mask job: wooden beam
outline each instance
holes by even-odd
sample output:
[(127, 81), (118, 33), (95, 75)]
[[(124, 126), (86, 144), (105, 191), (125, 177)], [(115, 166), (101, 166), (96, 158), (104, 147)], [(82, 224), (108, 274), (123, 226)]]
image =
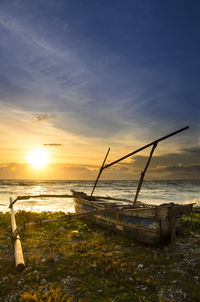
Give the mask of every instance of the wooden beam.
[(163, 137), (152, 142), (134, 151), (130, 153), (125, 156), (124, 156), (119, 159), (104, 166), (103, 169), (105, 169), (125, 159), (145, 149), (149, 147), (154, 144), (166, 139), (183, 131), (189, 128), (189, 126), (187, 126), (185, 127), (180, 129)]
[(157, 143), (154, 143), (154, 144), (150, 153), (150, 155), (144, 170), (141, 174), (141, 175), (138, 185), (135, 197), (133, 203), (133, 205), (135, 205), (137, 201), (138, 196), (142, 185), (142, 183), (144, 179), (145, 174), (149, 165), (154, 151), (157, 145)]
[(15, 260), (16, 268), (18, 271), (22, 271), (25, 267), (25, 265), (22, 248), (20, 238), (18, 234), (16, 222), (15, 218), (15, 214), (14, 209), (12, 203), (12, 198), (10, 198), (10, 201), (11, 219), (12, 235), (14, 247)]
[(104, 168), (104, 165), (105, 163), (110, 150), (110, 148), (109, 148), (103, 162), (101, 167), (99, 171), (99, 173), (96, 180), (94, 185), (90, 196), (92, 196), (95, 189), (98, 181), (102, 172)]

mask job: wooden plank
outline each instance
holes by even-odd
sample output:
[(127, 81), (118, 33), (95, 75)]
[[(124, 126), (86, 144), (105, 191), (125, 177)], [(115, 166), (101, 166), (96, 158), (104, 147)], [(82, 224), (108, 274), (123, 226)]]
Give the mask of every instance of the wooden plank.
[[(15, 260), (16, 268), (18, 271), (22, 271), (25, 267), (25, 265), (22, 248), (20, 238), (18, 234), (17, 233), (17, 227), (15, 218), (15, 214), (14, 210), (13, 205), (11, 205), (10, 209), (11, 211), (11, 222), (12, 232), (14, 247)], [(12, 204), (12, 200), (12, 198), (10, 198), (10, 204)]]

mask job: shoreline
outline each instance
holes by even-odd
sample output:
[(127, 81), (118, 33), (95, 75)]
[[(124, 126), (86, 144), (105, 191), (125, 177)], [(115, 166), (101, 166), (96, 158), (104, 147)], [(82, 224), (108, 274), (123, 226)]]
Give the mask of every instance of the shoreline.
[[(16, 271), (14, 264), (14, 252), (11, 237), (10, 212), (0, 213), (0, 251), (1, 255), (0, 264), (0, 301), (72, 301), (76, 302), (93, 301), (141, 301), (194, 301), (200, 299), (199, 287), (200, 281), (200, 214), (194, 214), (183, 217), (181, 232), (174, 243), (168, 246), (149, 246), (119, 235), (104, 229), (85, 219), (52, 223), (34, 228), (21, 230), (20, 235), (26, 266), (25, 270), (20, 273)], [(18, 225), (35, 220), (55, 218), (62, 215), (63, 213), (42, 212), (40, 213), (17, 211), (16, 218)]]

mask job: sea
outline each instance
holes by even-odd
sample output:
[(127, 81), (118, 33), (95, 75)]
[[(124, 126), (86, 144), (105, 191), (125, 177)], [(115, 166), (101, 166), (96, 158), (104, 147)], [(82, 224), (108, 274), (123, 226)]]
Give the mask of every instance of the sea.
[[(90, 194), (94, 185), (94, 181), (86, 181), (52, 180), (53, 181), (45, 180), (0, 180), (0, 211), (3, 212), (9, 211), (9, 201), (11, 197), (14, 200), (17, 196), (30, 195), (53, 194), (71, 194), (70, 190), (81, 191)], [(159, 205), (160, 204), (173, 202), (179, 204), (194, 202), (198, 206), (200, 206), (200, 180), (157, 180), (149, 181), (144, 181), (144, 182), (139, 195), (138, 200), (146, 203)], [(38, 212), (43, 211), (53, 211), (74, 212), (73, 200), (70, 198), (59, 198), (56, 197), (52, 198), (40, 198), (25, 200), (18, 200), (15, 205), (15, 210), (21, 210)], [(94, 195), (109, 196), (117, 198), (123, 198), (133, 200), (137, 189), (138, 181), (125, 180), (119, 181), (103, 180), (98, 182)]]

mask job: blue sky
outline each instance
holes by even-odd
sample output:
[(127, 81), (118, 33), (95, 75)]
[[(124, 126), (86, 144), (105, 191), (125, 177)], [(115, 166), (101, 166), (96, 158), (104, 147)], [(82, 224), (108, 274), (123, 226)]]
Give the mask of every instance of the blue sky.
[[(22, 114), (26, 121), (39, 117), (46, 119), (51, 125), (52, 129), (63, 132), (83, 140), (88, 148), (100, 142), (103, 146), (114, 145), (120, 152), (119, 144), (137, 146), (189, 124), (191, 130), (174, 140), (173, 150), (177, 151), (189, 144), (194, 148), (199, 148), (200, 112), (199, 90), (200, 68), (200, 21), (199, 17), (200, 9), (200, 1), (117, 1), (105, 1), (79, 0), (67, 1), (40, 0), (31, 1), (19, 0), (1, 1), (0, 5), (0, 102), (3, 115), (11, 112), (7, 122), (12, 120), (12, 114), (19, 116), (18, 123), (23, 123)], [(61, 141), (49, 139), (44, 135), (43, 143), (63, 143)], [(42, 136), (38, 142), (42, 143)], [(8, 127), (5, 121), (4, 128)]]

